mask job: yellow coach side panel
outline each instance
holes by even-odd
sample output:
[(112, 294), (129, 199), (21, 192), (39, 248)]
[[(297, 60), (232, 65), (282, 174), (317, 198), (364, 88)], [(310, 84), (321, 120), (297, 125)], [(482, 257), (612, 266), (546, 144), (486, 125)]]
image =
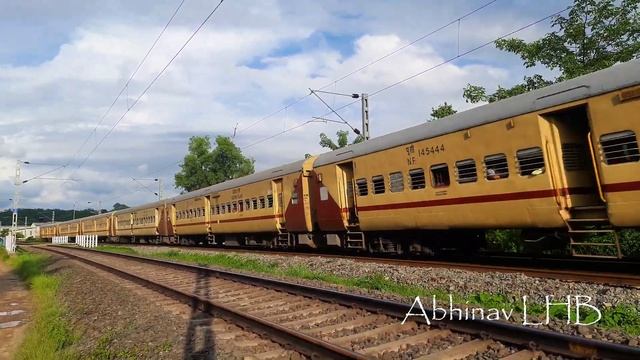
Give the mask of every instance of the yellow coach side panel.
[[(504, 227), (560, 227), (564, 225), (558, 211), (549, 171), (547, 170), (548, 156), (542, 144), (537, 114), (528, 114), (514, 118), (488, 124), (465, 131), (461, 131), (363, 156), (354, 160), (354, 182), (366, 180), (368, 194), (364, 196), (356, 195), (359, 222), (363, 231), (383, 230)], [(545, 165), (539, 175), (520, 175), (516, 154), (520, 151), (535, 148), (542, 151)], [(487, 179), (486, 167), (495, 168), (498, 164), (509, 172), (494, 180)], [(460, 161), (466, 161), (468, 167), (461, 167), (467, 182), (458, 182), (459, 170), (455, 164)], [(384, 180), (384, 193), (374, 194), (375, 188), (381, 193), (380, 181), (374, 184), (373, 177)], [(469, 162), (475, 163), (475, 176), (471, 175)], [(423, 172), (423, 186), (419, 183), (421, 168)], [(355, 193), (360, 193), (356, 184)], [(447, 173), (449, 178), (448, 185), (446, 179)]]
[(139, 237), (154, 237), (158, 235), (158, 228), (157, 223), (158, 219), (156, 207), (151, 207), (144, 209), (139, 209), (132, 213), (132, 235)]
[(189, 235), (201, 235), (206, 236), (209, 231), (209, 227), (207, 223), (207, 216), (208, 200), (202, 196), (197, 196), (195, 197), (181, 200), (174, 203), (175, 213), (175, 222), (174, 224), (175, 234), (180, 236)]
[(116, 236), (128, 237), (132, 236), (132, 221), (133, 213), (130, 211), (120, 213), (116, 214), (113, 219), (114, 223), (114, 231)]
[[(605, 197), (610, 221), (613, 225), (623, 227), (635, 227), (640, 226), (640, 217), (637, 212), (640, 207), (640, 157), (638, 153), (638, 138), (640, 134), (640, 93), (640, 86), (602, 95), (589, 100), (589, 113), (591, 121), (591, 139), (594, 147), (595, 157), (601, 184), (600, 185)], [(624, 101), (620, 100), (633, 94), (637, 95)]]
[(277, 232), (279, 228), (279, 221), (282, 217), (282, 207), (276, 208), (277, 191), (272, 184), (272, 179), (245, 185), (237, 188), (225, 190), (218, 193), (209, 195), (210, 200), (211, 230), (214, 234), (273, 233)]

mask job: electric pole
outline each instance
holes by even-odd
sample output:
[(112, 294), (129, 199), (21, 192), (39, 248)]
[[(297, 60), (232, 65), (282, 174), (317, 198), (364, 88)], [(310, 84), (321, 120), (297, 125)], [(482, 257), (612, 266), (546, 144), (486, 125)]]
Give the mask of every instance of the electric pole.
[(15, 179), (14, 183), (15, 189), (13, 199), (12, 225), (11, 229), (11, 233), (15, 236), (17, 230), (18, 222), (18, 211), (20, 191), (20, 187), (21, 183), (20, 179), (21, 169), (21, 161), (17, 159), (16, 163), (15, 174)]
[(370, 139), (369, 122), (369, 107), (368, 94), (364, 93), (363, 92), (360, 96), (361, 100), (362, 114), (362, 134), (363, 138), (365, 141)]

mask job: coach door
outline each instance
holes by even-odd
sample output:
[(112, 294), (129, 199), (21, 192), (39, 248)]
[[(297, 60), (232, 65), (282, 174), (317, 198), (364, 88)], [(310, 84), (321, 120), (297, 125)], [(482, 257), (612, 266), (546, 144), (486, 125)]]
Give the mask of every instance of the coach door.
[(601, 197), (599, 182), (593, 160), (593, 151), (590, 138), (590, 128), (587, 104), (542, 115), (549, 124), (550, 132), (545, 140), (548, 153), (554, 152), (556, 160), (549, 164), (552, 171), (552, 177), (557, 196), (560, 202), (564, 202), (561, 207), (571, 208), (600, 206), (604, 205), (604, 201)]
[(339, 164), (337, 170), (339, 193), (340, 191), (340, 207), (344, 210), (346, 210), (347, 219), (349, 224), (355, 224), (358, 222), (356, 205), (354, 195), (354, 186), (353, 165), (352, 161), (344, 164)]
[[(284, 214), (285, 208), (284, 210), (283, 189), (283, 182), (282, 178), (272, 181), (273, 201), (274, 213), (277, 217), (278, 214)], [(284, 216), (280, 216), (278, 219), (280, 226), (283, 226), (283, 222), (285, 221)]]

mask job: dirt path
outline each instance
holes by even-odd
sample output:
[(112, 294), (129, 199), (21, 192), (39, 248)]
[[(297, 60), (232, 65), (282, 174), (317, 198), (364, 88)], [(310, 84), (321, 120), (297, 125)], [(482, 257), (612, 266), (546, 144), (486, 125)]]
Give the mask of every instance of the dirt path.
[(0, 360), (11, 359), (23, 339), (25, 331), (31, 312), (31, 298), (29, 292), (25, 286), (20, 280), (17, 275), (13, 273), (7, 264), (0, 262)]

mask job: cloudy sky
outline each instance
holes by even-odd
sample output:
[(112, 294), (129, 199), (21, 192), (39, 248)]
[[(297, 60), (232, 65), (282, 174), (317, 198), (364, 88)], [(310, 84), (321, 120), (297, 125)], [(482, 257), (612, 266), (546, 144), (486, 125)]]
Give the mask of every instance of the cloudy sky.
[[(215, 0), (185, 0), (168, 28), (110, 112), (106, 112), (181, 1), (131, 0), (0, 1), (0, 162), (0, 209), (10, 208), (16, 159), (46, 165), (23, 165), (23, 180), (54, 170), (44, 177), (70, 178), (74, 181), (34, 180), (21, 186), (23, 207), (87, 208), (101, 200), (104, 209), (117, 202), (133, 205), (154, 200), (154, 194), (130, 178), (163, 178), (165, 195), (177, 194), (172, 179), (186, 150), (188, 138), (194, 135), (232, 135), (245, 154), (255, 159), (257, 171), (302, 158), (304, 154), (324, 152), (318, 144), (318, 133), (334, 134), (347, 126), (333, 123), (304, 123), (327, 112), (323, 104), (308, 95), (308, 88), (323, 88), (328, 91), (352, 93), (374, 92), (568, 6), (569, 1), (498, 0), (459, 22), (455, 20), (491, 1), (487, 0), (417, 1), (321, 1), (303, 0), (261, 1), (227, 0), (136, 105), (130, 107), (219, 1)], [(518, 57), (488, 46), (373, 96), (370, 100), (372, 136), (379, 136), (426, 121), (431, 108), (446, 100), (460, 110), (469, 108), (460, 95), (467, 82), (492, 88), (514, 84), (536, 69), (524, 69)], [(454, 20), (454, 24), (350, 76), (343, 77)], [(549, 31), (550, 23), (546, 21), (518, 33), (518, 37), (532, 40)], [(341, 116), (360, 128), (360, 110), (357, 104), (341, 109)], [(343, 107), (353, 99), (326, 95), (325, 100), (334, 107)], [(156, 182), (143, 181), (148, 187), (156, 189)], [(266, 138), (292, 128), (281, 136)]]

